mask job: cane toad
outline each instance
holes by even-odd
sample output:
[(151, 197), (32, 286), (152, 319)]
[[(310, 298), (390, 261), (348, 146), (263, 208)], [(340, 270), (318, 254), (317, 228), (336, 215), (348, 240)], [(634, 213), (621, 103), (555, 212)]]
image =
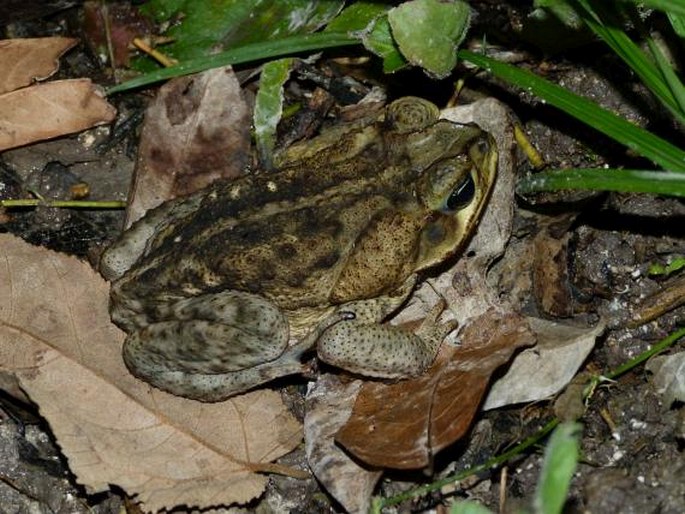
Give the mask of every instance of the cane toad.
[(128, 333), (122, 354), (131, 373), (155, 386), (178, 395), (205, 401), (219, 401), (278, 377), (302, 371), (302, 355), (315, 347), (320, 360), (371, 377), (400, 378), (419, 374), (431, 364), (442, 340), (454, 325), (437, 323), (438, 308), (415, 334), (380, 323), (402, 304), (411, 292), (420, 273), (452, 257), (473, 230), (494, 182), (497, 154), (493, 139), (475, 126), (465, 126), (438, 119), (438, 108), (425, 100), (409, 97), (395, 101), (374, 117), (333, 127), (314, 139), (288, 148), (277, 159), (278, 172), (254, 173), (232, 181), (221, 181), (189, 196), (167, 201), (134, 224), (101, 258), (101, 271), (112, 283), (110, 312), (113, 320)]

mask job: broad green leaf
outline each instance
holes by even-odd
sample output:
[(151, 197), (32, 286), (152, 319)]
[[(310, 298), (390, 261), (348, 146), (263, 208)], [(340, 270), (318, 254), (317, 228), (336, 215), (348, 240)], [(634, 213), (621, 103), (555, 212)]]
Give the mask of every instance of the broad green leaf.
[(391, 73), (406, 67), (408, 64), (400, 52), (391, 34), (390, 25), (386, 16), (377, 19), (373, 25), (371, 31), (362, 35), (362, 40), (365, 47), (370, 51), (382, 58), (383, 62), (383, 71), (386, 73)]
[(255, 132), (256, 144), (262, 163), (266, 169), (271, 169), (273, 161), (273, 152), (276, 140), (276, 129), (282, 115), (283, 101), (283, 86), (289, 77), (293, 62), (293, 58), (285, 58), (265, 63), (262, 68), (259, 87), (256, 97), (253, 117)]
[(491, 510), (480, 504), (474, 501), (462, 501), (454, 504), (450, 507), (449, 514), (493, 514)]
[(144, 6), (144, 12), (153, 14), (159, 19), (158, 14), (163, 13), (166, 19), (173, 17), (178, 19), (164, 35), (173, 38), (173, 43), (164, 46), (162, 51), (179, 60), (185, 60), (207, 55), (211, 52), (221, 51), (248, 44), (283, 38), (293, 35), (310, 33), (325, 25), (339, 13), (344, 4), (342, 0), (151, 0)]
[(360, 1), (352, 4), (347, 7), (335, 18), (326, 27), (325, 31), (336, 32), (341, 32), (360, 31), (368, 28), (373, 21), (384, 14), (389, 10), (390, 6), (382, 3), (364, 1)]
[(541, 474), (534, 500), (534, 509), (537, 514), (560, 514), (565, 502), (571, 479), (576, 468), (578, 460), (579, 448), (578, 434), (582, 426), (576, 423), (562, 423), (554, 430), (546, 447)]
[(391, 9), (388, 14), (392, 35), (404, 57), (412, 64), (424, 68), (429, 74), (439, 78), (446, 78), (455, 66), (457, 61), (456, 49), (464, 38), (470, 24), (470, 6), (460, 0), (447, 1), (435, 0), (411, 0)]
[(141, 12), (153, 18), (156, 22), (161, 23), (169, 21), (174, 16), (178, 14), (180, 15), (187, 0), (151, 0), (140, 7)]
[(345, 9), (326, 27), (325, 32), (346, 32), (361, 38), (366, 49), (383, 59), (383, 72), (391, 73), (407, 66), (407, 62), (400, 53), (392, 37), (386, 14), (391, 7), (383, 3), (362, 1), (354, 3)]

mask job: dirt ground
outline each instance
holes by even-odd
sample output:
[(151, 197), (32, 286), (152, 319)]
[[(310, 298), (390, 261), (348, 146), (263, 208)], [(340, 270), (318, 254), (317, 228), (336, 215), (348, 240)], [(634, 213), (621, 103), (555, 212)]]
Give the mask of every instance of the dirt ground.
[[(523, 252), (538, 244), (551, 256), (546, 268), (494, 269), (493, 273), (502, 290), (525, 314), (589, 325), (604, 319), (608, 326), (582, 369), (593, 374), (607, 373), (649, 348), (682, 325), (685, 307), (676, 307), (637, 327), (628, 327), (629, 314), (640, 311), (655, 293), (670, 288), (684, 292), (673, 278), (648, 275), (649, 264), (685, 255), (685, 204), (680, 200), (642, 195), (595, 193), (574, 193), (518, 198), (511, 250)], [(652, 374), (642, 364), (613, 381), (602, 382), (591, 395), (582, 418), (581, 458), (564, 512), (603, 514), (630, 513), (676, 514), (685, 512), (685, 412), (681, 403), (667, 405), (652, 383)], [(126, 501), (120, 491), (92, 496), (75, 483), (47, 425), (33, 407), (2, 396), (0, 404), (0, 512), (117, 512)], [(72, 183), (86, 181), (96, 199), (124, 199), (133, 167), (137, 132), (135, 127), (127, 130), (123, 140), (99, 150), (84, 145), (85, 136), (72, 137), (5, 152), (0, 157), (1, 180), (8, 197), (31, 188), (57, 196)], [(594, 43), (545, 58), (531, 45), (518, 44), (510, 54), (519, 64), (596, 101), (633, 122), (661, 134), (673, 134), (673, 127), (623, 65), (599, 44)], [(480, 74), (469, 78), (463, 100), (489, 94), (503, 100), (516, 113), (530, 139), (550, 167), (640, 166), (645, 164), (616, 144), (533, 98)], [(91, 259), (119, 233), (122, 213), (41, 209), (6, 212), (3, 228), (33, 243)], [(434, 466), (435, 479), (479, 463), (535, 432), (554, 416), (551, 400), (481, 413), (465, 441), (442, 452)], [(451, 498), (476, 498), (495, 511), (514, 512), (529, 501), (537, 483), (542, 455), (539, 447), (488, 473), (483, 473), (456, 486), (394, 507), (386, 512), (445, 512), (443, 505)], [(305, 481), (273, 476), (264, 500), (241, 512), (340, 512), (340, 508), (311, 479)], [(75, 13), (66, 11), (44, 19), (13, 24), (14, 35), (45, 35), (77, 32)], [(426, 90), (442, 101), (450, 84), (433, 84), (416, 72), (390, 78), (388, 87), (396, 96)], [(491, 14), (478, 19), (474, 31), (506, 19), (509, 27), (490, 43), (512, 44), (516, 23), (523, 16), (513, 8), (492, 7)], [(91, 75), (97, 83), (104, 75), (82, 45), (68, 55), (60, 74)], [(382, 480), (378, 492), (388, 496), (432, 479), (417, 473), (394, 472)], [(148, 99), (143, 94), (129, 94), (116, 99), (122, 118), (139, 114)], [(303, 459), (301, 449), (283, 459), (287, 463)], [(530, 173), (530, 165), (522, 157), (518, 173)], [(90, 135), (103, 142), (107, 131), (96, 129)], [(669, 352), (684, 351), (685, 342), (680, 340)], [(412, 82), (411, 91), (401, 92), (401, 82)], [(506, 504), (502, 508), (502, 485)]]

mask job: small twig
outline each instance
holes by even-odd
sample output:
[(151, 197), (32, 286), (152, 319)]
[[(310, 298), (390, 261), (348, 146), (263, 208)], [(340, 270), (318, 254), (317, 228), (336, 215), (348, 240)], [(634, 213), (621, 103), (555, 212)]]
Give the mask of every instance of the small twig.
[(104, 201), (64, 200), (25, 199), (24, 199), (17, 199), (13, 200), (0, 200), (0, 207), (6, 208), (19, 207), (33, 207), (40, 206), (66, 208), (110, 209), (121, 209), (126, 207), (127, 203), (124, 201)]
[(140, 50), (156, 60), (161, 64), (166, 67), (170, 67), (179, 63), (176, 60), (167, 56), (161, 52), (153, 48), (149, 45), (141, 38), (134, 38), (132, 42), (133, 45)]
[(667, 312), (685, 304), (685, 274), (668, 282), (663, 290), (657, 292), (643, 299), (633, 313), (629, 326), (633, 328), (653, 320)]
[(610, 429), (613, 437), (616, 439), (618, 438), (618, 430), (616, 424), (608, 410), (605, 408), (599, 409), (599, 413), (602, 418)]
[(312, 474), (304, 470), (297, 469), (292, 467), (276, 463), (270, 463), (264, 462), (262, 463), (247, 463), (245, 464), (250, 471), (257, 473), (268, 473), (277, 474), (301, 480), (310, 478)]
[(542, 169), (545, 165), (544, 158), (530, 140), (523, 129), (519, 124), (515, 123), (514, 126), (514, 137), (519, 147), (523, 150), (531, 164), (536, 169)]

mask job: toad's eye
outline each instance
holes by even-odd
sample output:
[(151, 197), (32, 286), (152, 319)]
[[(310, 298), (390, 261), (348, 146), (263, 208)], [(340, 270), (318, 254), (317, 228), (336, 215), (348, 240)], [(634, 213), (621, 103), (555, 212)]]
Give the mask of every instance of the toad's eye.
[(466, 173), (464, 177), (456, 186), (445, 201), (444, 209), (445, 211), (454, 212), (458, 211), (468, 206), (472, 201), (475, 195), (476, 190), (474, 181), (470, 173)]
[(452, 215), (465, 208), (473, 201), (477, 191), (477, 183), (478, 177), (474, 175), (473, 164), (467, 155), (461, 154), (434, 164), (424, 172), (418, 183), (418, 194), (424, 206), (430, 210), (441, 212), (448, 215)]

